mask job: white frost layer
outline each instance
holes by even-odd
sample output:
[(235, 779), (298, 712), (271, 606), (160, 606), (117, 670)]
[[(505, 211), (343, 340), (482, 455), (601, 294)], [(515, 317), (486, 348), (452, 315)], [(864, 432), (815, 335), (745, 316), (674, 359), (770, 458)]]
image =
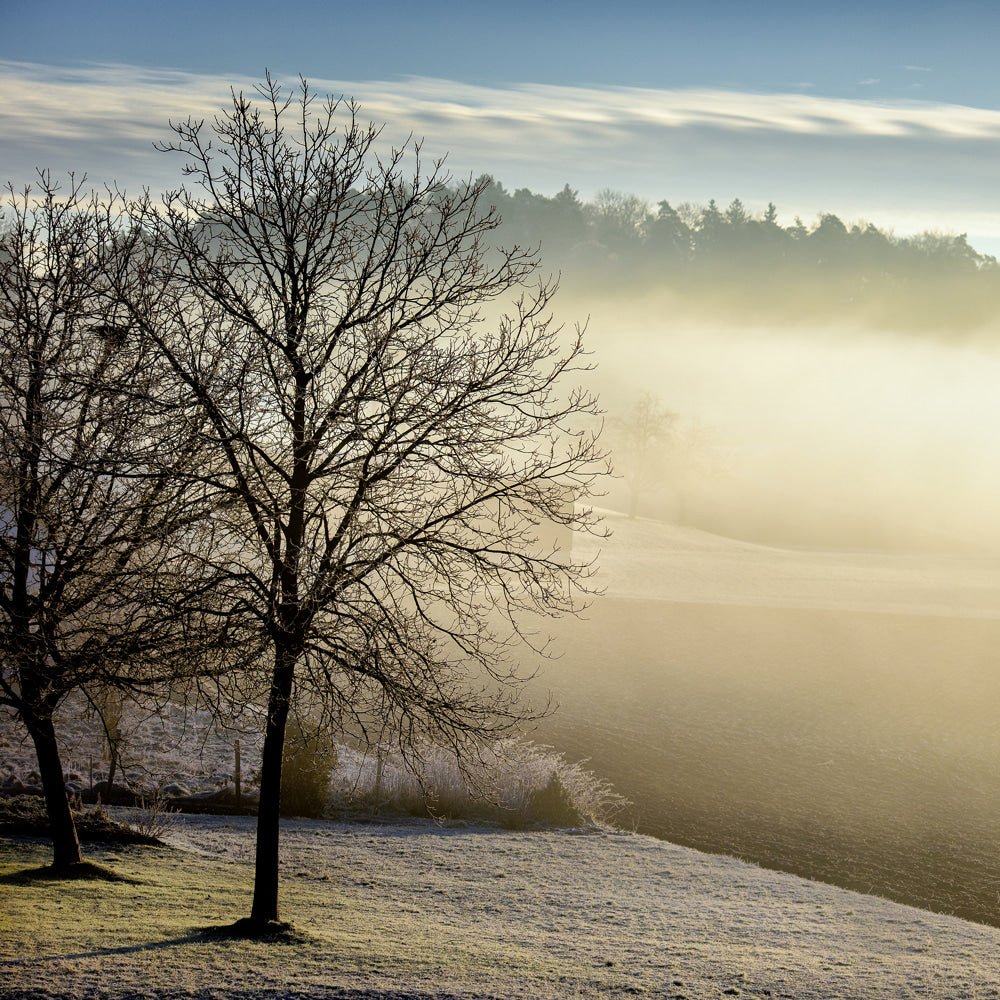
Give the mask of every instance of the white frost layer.
[[(119, 1000), (150, 997), (274, 1000), (287, 997), (351, 1000), (445, 1000), (451, 998), (663, 997), (696, 1000), (734, 996), (791, 1000), (872, 1000), (921, 997), (943, 1000), (983, 1000), (1000, 996), (1000, 930), (934, 914), (635, 835), (501, 832), (478, 829), (442, 829), (427, 823), (375, 828), (293, 820), (283, 826), (282, 915), (304, 933), (296, 943), (264, 944), (204, 939), (195, 928), (246, 915), (252, 878), (252, 819), (180, 817), (169, 851), (91, 852), (91, 857), (139, 877), (138, 886), (114, 890), (76, 885), (0, 883), (0, 996)], [(37, 864), (40, 848), (0, 839), (0, 858), (5, 868), (28, 856)]]
[[(642, 994), (694, 998), (729, 996), (816, 998), (983, 998), (1000, 996), (1000, 930), (927, 912), (636, 835), (455, 831), (431, 826), (364, 828), (296, 820), (285, 825), (283, 842), (284, 892), (292, 918), (304, 873), (359, 921), (369, 908), (374, 929), (386, 913), (413, 915), (412, 940), (398, 940), (400, 961), (420, 963), (413, 949), (432, 947), (437, 932), (463, 943), (471, 955), (470, 977), (478, 979), (475, 954), (482, 954), (484, 966), (510, 955), (508, 975), (487, 988), (470, 981), (408, 981), (408, 988), (464, 996), (573, 996)], [(174, 844), (244, 861), (251, 857), (253, 821), (186, 817), (173, 833)]]

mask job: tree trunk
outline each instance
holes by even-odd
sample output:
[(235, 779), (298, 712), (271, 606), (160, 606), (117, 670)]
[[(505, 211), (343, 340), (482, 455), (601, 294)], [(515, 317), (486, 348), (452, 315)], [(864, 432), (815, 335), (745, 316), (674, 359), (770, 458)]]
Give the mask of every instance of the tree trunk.
[(296, 658), (294, 651), (279, 646), (276, 652), (261, 761), (261, 779), (257, 826), (254, 894), (250, 920), (257, 925), (278, 920), (279, 846), (279, 818), (283, 748)]
[(51, 714), (36, 713), (23, 709), (21, 713), (35, 745), (53, 844), (53, 868), (60, 871), (65, 870), (81, 861), (80, 845), (65, 786), (62, 767)]
[(109, 766), (107, 782), (107, 798), (110, 803), (113, 795), (114, 781), (116, 776), (118, 759), (117, 749), (117, 745), (113, 743), (109, 745)]

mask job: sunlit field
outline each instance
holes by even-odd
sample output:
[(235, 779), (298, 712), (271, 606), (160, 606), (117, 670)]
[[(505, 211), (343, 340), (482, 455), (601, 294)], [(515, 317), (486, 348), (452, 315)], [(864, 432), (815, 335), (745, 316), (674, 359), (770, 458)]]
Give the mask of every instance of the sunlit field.
[(45, 861), (45, 846), (0, 840), (0, 997), (218, 997), (262, 1000), (298, 995), (353, 1000), (430, 1000), (434, 998), (537, 998), (650, 996), (684, 1000), (733, 996), (860, 1000), (894, 996), (996, 998), (995, 959), (1000, 931), (828, 887), (643, 837), (602, 833), (516, 832), (423, 824), (377, 827), (289, 820), (284, 829), (285, 916), (295, 924), (295, 934), (277, 943), (212, 938), (203, 928), (229, 921), (247, 905), (252, 878), (253, 818), (184, 817), (169, 834), (170, 848), (94, 850), (91, 856), (135, 880), (130, 883), (57, 882), (25, 876), (24, 867)]
[(780, 550), (717, 538), (697, 531), (610, 515), (614, 537), (602, 545), (608, 594), (596, 600), (583, 619), (559, 625), (565, 654), (544, 667), (544, 677), (556, 694), (560, 710), (542, 725), (543, 738), (580, 757), (634, 801), (636, 829), (701, 849), (737, 854), (762, 864), (973, 919), (1000, 924), (1000, 792), (999, 673), (1000, 621), (994, 616), (1000, 589), (998, 566), (991, 558), (880, 556)]

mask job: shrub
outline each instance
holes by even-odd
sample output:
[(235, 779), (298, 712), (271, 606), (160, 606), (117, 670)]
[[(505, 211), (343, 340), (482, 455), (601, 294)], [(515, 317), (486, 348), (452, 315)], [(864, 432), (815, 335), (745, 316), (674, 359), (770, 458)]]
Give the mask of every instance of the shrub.
[(172, 826), (177, 810), (169, 805), (169, 801), (157, 792), (150, 798), (141, 797), (126, 823), (133, 830), (143, 836), (160, 841)]
[[(78, 835), (82, 841), (99, 841), (107, 843), (151, 844), (159, 842), (155, 832), (143, 830), (132, 823), (124, 823), (112, 817), (100, 801), (86, 808), (77, 796), (71, 796), (70, 800)], [(8, 797), (0, 797), (0, 834), (47, 836), (50, 832), (48, 817), (42, 797), (34, 795), (17, 795)]]
[(291, 717), (287, 728), (282, 765), (281, 815), (319, 818), (324, 815), (329, 802), (331, 777), (338, 760), (337, 748), (331, 738), (317, 726), (313, 725), (307, 729), (297, 717)]
[(431, 746), (423, 747), (407, 762), (398, 751), (363, 753), (343, 747), (333, 785), (334, 800), (343, 806), (413, 815), (432, 815), (447, 818), (498, 822), (512, 828), (531, 826), (569, 827), (610, 825), (630, 803), (580, 763), (569, 763), (550, 747), (512, 738), (480, 749), (477, 758), (461, 764), (453, 749)]
[(525, 817), (529, 823), (555, 827), (576, 827), (584, 825), (585, 818), (557, 772), (553, 772), (547, 783), (542, 787), (533, 789), (530, 794), (524, 811)]

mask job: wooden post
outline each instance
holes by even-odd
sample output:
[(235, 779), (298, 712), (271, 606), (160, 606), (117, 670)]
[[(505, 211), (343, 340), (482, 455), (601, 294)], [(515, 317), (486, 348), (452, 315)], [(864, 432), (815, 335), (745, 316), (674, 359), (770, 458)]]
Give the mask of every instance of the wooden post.
[(234, 753), (235, 757), (234, 770), (235, 799), (237, 807), (241, 806), (242, 795), (241, 784), (241, 760), (240, 741), (236, 738), (234, 746)]
[(381, 743), (376, 748), (376, 752), (377, 758), (373, 810), (374, 815), (378, 815), (380, 811), (382, 792), (383, 770), (383, 756)]

